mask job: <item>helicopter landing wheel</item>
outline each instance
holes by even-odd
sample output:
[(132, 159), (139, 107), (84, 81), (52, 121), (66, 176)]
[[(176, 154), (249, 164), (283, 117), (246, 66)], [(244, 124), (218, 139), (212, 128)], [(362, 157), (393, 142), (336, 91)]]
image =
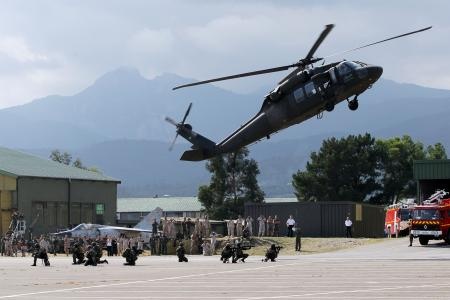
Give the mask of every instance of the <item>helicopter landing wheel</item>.
[(354, 111), (358, 109), (359, 104), (357, 99), (356, 98), (348, 102), (348, 106), (350, 110)]
[(325, 110), (329, 112), (333, 111), (335, 106), (336, 105), (332, 102), (327, 102), (325, 105)]

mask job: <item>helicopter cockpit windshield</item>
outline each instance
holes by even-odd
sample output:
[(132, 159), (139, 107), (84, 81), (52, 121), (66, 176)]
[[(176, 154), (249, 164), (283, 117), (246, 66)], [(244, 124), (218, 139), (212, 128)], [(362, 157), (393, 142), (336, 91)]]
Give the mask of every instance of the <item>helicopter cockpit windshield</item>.
[(342, 76), (346, 75), (352, 71), (358, 69), (362, 67), (363, 66), (359, 64), (352, 61), (345, 61), (341, 63), (337, 66), (337, 70), (338, 69), (340, 75)]

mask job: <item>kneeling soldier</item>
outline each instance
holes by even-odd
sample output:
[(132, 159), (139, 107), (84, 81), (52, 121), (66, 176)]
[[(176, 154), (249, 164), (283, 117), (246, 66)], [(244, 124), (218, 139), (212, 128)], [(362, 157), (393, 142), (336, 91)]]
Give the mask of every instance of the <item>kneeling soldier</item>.
[(130, 265), (134, 266), (140, 252), (134, 245), (132, 248), (127, 248), (122, 255), (126, 260), (126, 264), (125, 262), (124, 265)]
[(72, 251), (73, 255), (73, 264), (81, 264), (85, 263), (85, 256), (83, 252), (82, 246), (80, 242), (76, 242), (73, 247)]
[(38, 243), (37, 242), (34, 246), (33, 252), (34, 262), (31, 266), (36, 266), (36, 263), (38, 258), (43, 260), (45, 265), (46, 266), (50, 266), (49, 260), (48, 259), (48, 255), (46, 249), (42, 247), (42, 249)]
[(266, 258), (262, 260), (266, 262), (269, 260), (273, 262), (275, 262), (276, 259), (280, 250), (283, 247), (278, 246), (278, 247), (273, 244), (272, 244), (270, 248), (266, 251), (265, 257)]
[(178, 248), (177, 246), (176, 252), (178, 259), (179, 262), (188, 262), (188, 260), (185, 255), (184, 243), (180, 242)]
[(245, 253), (243, 253), (243, 249), (242, 248), (241, 243), (237, 243), (237, 244), (234, 250), (233, 256), (232, 263), (237, 263), (237, 262), (240, 258), (242, 262), (245, 263), (245, 260), (249, 255)]
[(95, 266), (97, 266), (97, 263), (96, 252), (92, 246), (90, 244), (87, 249), (87, 251), (85, 255), (87, 260), (86, 260), (84, 265), (86, 266), (90, 265)]

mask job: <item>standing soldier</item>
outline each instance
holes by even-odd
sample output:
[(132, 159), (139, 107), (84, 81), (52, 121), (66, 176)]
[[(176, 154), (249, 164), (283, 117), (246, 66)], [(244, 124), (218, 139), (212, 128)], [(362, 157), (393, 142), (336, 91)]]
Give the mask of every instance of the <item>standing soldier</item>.
[(194, 232), (191, 236), (190, 252), (191, 256), (193, 254), (196, 254), (192, 252), (197, 251), (198, 245), (197, 246), (198, 237)]
[(171, 239), (175, 238), (176, 233), (175, 224), (175, 220), (172, 218), (171, 218), (168, 225), (168, 232), (166, 236), (167, 238)]
[(46, 238), (42, 235), (41, 235), (39, 243), (40, 248), (46, 249), (45, 250), (48, 254), (49, 247), (49, 243)]
[(236, 221), (236, 235), (237, 237), (241, 237), (243, 232), (243, 223), (244, 221), (240, 215), (239, 215), (237, 220)]
[(267, 220), (266, 221), (267, 227), (266, 225), (267, 229), (267, 236), (273, 236), (273, 226), (274, 228), (273, 220), (271, 216), (268, 216)]
[(233, 237), (234, 236), (235, 224), (233, 219), (231, 219), (227, 221), (227, 227), (228, 235), (229, 237)]
[(257, 220), (258, 220), (258, 237), (262, 237), (264, 235), (265, 229), (265, 224), (266, 220), (264, 216), (262, 215), (260, 215)]
[(167, 220), (167, 216), (165, 216), (162, 222), (162, 227), (163, 235), (166, 235), (167, 236), (169, 228), (168, 229), (169, 221)]
[(411, 212), (408, 217), (409, 221), (408, 219), (409, 231), (409, 247), (411, 247), (413, 243), (413, 239), (414, 237), (412, 233), (412, 219)]
[(67, 256), (69, 255), (70, 245), (70, 240), (68, 236), (66, 235), (65, 234), (64, 241), (64, 252), (66, 255)]
[(182, 230), (183, 238), (186, 239), (187, 239), (189, 235), (188, 232), (189, 229), (187, 228), (189, 227), (186, 217), (184, 217), (182, 223)]
[(215, 232), (212, 232), (210, 236), (211, 240), (210, 238), (211, 244), (211, 254), (214, 255), (215, 253), (215, 248), (217, 240), (217, 237)]
[(121, 234), (117, 241), (118, 255), (122, 255), (122, 250), (123, 252), (122, 247), (122, 236)]
[(295, 251), (299, 251), (300, 253), (301, 249), (301, 230), (299, 226), (298, 225), (295, 229), (295, 234), (296, 240)]
[(199, 236), (201, 236), (202, 230), (202, 228), (199, 218), (196, 218), (194, 225), (194, 230), (193, 234)]
[(151, 234), (153, 235), (150, 237), (149, 245), (150, 243), (150, 251), (152, 256), (155, 255), (156, 255), (156, 239), (155, 235)]
[(153, 219), (152, 226), (152, 235), (157, 235), (158, 233), (158, 224), (156, 220), (157, 219)]
[(161, 252), (162, 255), (167, 255), (167, 249), (168, 237), (166, 237), (163, 233), (163, 235), (160, 240)]
[(274, 227), (273, 236), (279, 237), (280, 221), (281, 220), (279, 220), (277, 215), (275, 215), (273, 221)]
[(204, 235), (202, 236), (206, 237), (209, 237), (210, 235), (211, 229), (211, 225), (207, 215), (206, 215), (203, 222), (202, 226), (203, 232), (204, 230)]
[(253, 236), (253, 221), (254, 221), (252, 217), (250, 216), (248, 216), (246, 220), (246, 227), (248, 230), (249, 236)]

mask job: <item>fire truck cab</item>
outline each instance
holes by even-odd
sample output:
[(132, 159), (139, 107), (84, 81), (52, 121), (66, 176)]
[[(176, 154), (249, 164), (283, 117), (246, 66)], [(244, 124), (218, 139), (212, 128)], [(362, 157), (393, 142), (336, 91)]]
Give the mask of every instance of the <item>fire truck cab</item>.
[(421, 205), (416, 206), (413, 210), (411, 225), (411, 230), (410, 234), (415, 238), (419, 238), (420, 245), (427, 245), (430, 240), (438, 240), (443, 239), (450, 245), (450, 233), (449, 229), (450, 225), (450, 198), (449, 193), (443, 191), (438, 191)]

